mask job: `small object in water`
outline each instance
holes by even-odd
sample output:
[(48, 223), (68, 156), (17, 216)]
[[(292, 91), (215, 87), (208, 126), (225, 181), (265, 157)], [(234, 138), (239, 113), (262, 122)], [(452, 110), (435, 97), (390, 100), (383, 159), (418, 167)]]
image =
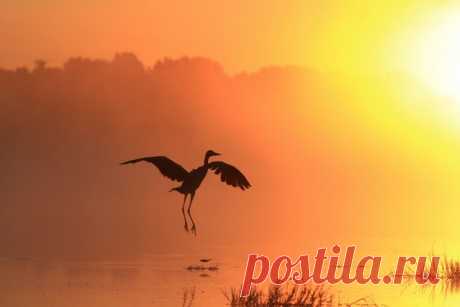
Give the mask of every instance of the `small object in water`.
[(190, 271), (202, 271), (206, 270), (211, 271), (217, 271), (219, 269), (217, 265), (212, 266), (194, 265), (189, 265), (186, 269)]
[(211, 258), (203, 258), (199, 260), (201, 261), (199, 262), (207, 263), (211, 261), (213, 259)]
[(191, 271), (198, 270), (206, 270), (206, 267), (205, 267), (201, 265), (189, 265), (187, 268), (187, 270)]
[(206, 273), (203, 273), (198, 276), (205, 278), (210, 277), (210, 275)]

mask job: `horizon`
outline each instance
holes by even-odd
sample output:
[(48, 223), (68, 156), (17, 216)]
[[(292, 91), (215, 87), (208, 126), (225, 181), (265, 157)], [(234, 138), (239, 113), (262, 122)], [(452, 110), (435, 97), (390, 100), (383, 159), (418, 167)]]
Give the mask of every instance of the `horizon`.
[(133, 55), (142, 65), (145, 71), (153, 70), (157, 64), (163, 63), (166, 61), (179, 62), (185, 60), (196, 61), (198, 62), (202, 60), (217, 64), (222, 70), (225, 75), (229, 77), (236, 77), (244, 75), (252, 75), (270, 71), (271, 70), (302, 70), (308, 72), (320, 74), (336, 74), (342, 78), (343, 76), (364, 77), (384, 77), (398, 74), (419, 83), (424, 83), (417, 77), (401, 68), (396, 68), (386, 71), (344, 71), (331, 69), (318, 69), (300, 64), (269, 64), (259, 67), (254, 70), (243, 69), (238, 71), (227, 71), (222, 63), (213, 58), (198, 55), (194, 56), (185, 55), (176, 57), (171, 57), (166, 55), (159, 58), (152, 64), (148, 64), (148, 62), (138, 57), (135, 53), (128, 51), (120, 51), (114, 53), (112, 57), (102, 58), (103, 57), (80, 56), (76, 55), (68, 57), (64, 62), (57, 64), (50, 64), (44, 59), (38, 58), (31, 63), (12, 67), (0, 66), (0, 70), (9, 71), (14, 72), (25, 68), (29, 73), (37, 68), (37, 63), (41, 62), (46, 69), (64, 69), (66, 63), (72, 60), (87, 60), (93, 62), (101, 61), (107, 63), (112, 63), (116, 56)]
[[(8, 42), (0, 52), (0, 66), (8, 68), (29, 65), (36, 59), (43, 59), (52, 65), (62, 65), (66, 58), (77, 55), (107, 59), (119, 50), (127, 50), (136, 54), (142, 59), (159, 59), (164, 55), (176, 58), (186, 55), (208, 57), (217, 60), (231, 74), (242, 70), (255, 71), (265, 66), (299, 65), (319, 69), (350, 71), (408, 70), (402, 60), (410, 60), (414, 54), (405, 54), (404, 49), (412, 49), (417, 39), (427, 24), (435, 24), (459, 8), (455, 1), (447, 1), (440, 4), (436, 1), (427, 1), (422, 5), (414, 0), (365, 3), (358, 1), (349, 1), (346, 5), (337, 1), (329, 1), (321, 4), (311, 1), (296, 1), (285, 7), (280, 1), (273, 0), (264, 4), (239, 1), (219, 4), (204, 0), (191, 3), (172, 1), (167, 3), (136, 0), (127, 4), (119, 1), (103, 0), (81, 3), (64, 4), (53, 0), (44, 0), (37, 2), (23, 0), (5, 3), (0, 16), (5, 28), (16, 29), (7, 33)], [(190, 45), (183, 35), (196, 43)], [(233, 19), (234, 14), (239, 16), (239, 20)]]

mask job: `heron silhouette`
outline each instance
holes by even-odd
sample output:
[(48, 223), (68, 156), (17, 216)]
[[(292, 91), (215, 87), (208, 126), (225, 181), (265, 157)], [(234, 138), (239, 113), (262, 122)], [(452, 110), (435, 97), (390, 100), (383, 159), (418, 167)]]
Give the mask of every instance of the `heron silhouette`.
[(217, 161), (209, 162), (210, 157), (221, 155), (209, 149), (205, 155), (203, 165), (189, 172), (184, 167), (165, 156), (160, 156), (144, 157), (122, 162), (121, 165), (132, 164), (140, 162), (147, 162), (153, 164), (158, 168), (162, 175), (174, 181), (183, 182), (180, 186), (170, 189), (184, 195), (182, 207), (182, 212), (184, 220), (184, 228), (188, 233), (189, 229), (185, 212), (185, 208), (187, 197), (190, 194), (190, 200), (187, 212), (192, 224), (190, 230), (196, 236), (196, 226), (191, 213), (191, 208), (194, 197), (197, 190), (200, 186), (207, 174), (208, 170), (214, 171), (215, 174), (220, 175), (221, 181), (234, 187), (238, 187), (245, 190), (251, 187), (251, 185), (244, 175), (235, 167), (222, 161)]

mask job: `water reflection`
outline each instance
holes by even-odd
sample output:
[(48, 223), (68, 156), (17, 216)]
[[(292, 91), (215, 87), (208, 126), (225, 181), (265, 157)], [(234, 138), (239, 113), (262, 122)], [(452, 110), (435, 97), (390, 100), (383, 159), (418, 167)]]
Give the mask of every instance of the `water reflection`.
[(193, 306), (196, 294), (196, 288), (194, 285), (193, 287), (185, 289), (184, 288), (183, 296), (182, 307), (189, 307)]
[[(222, 293), (232, 287), (238, 288), (241, 283), (245, 262), (244, 257), (223, 257), (216, 260), (200, 261), (200, 257), (185, 255), (150, 255), (144, 259), (129, 261), (58, 262), (34, 260), (0, 259), (0, 306), (18, 307), (23, 306), (45, 307), (52, 306), (98, 307), (109, 306), (156, 306), (160, 307), (177, 306), (217, 306), (228, 306), (228, 302)], [(366, 304), (370, 306), (435, 306), (458, 307), (460, 303), (460, 273), (458, 262), (445, 262), (442, 281), (437, 286), (420, 286), (413, 281), (408, 273), (402, 285), (338, 285), (330, 288), (343, 306), (356, 306)]]

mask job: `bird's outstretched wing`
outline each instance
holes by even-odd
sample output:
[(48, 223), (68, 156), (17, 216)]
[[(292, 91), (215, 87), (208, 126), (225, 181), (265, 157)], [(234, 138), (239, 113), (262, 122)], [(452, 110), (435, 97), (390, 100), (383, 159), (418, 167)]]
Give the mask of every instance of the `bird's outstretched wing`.
[(168, 158), (164, 156), (154, 156), (152, 157), (145, 157), (122, 162), (121, 165), (131, 164), (144, 161), (151, 163), (157, 167), (161, 173), (163, 175), (174, 181), (178, 181), (180, 182), (184, 181), (189, 172), (180, 165)]
[(234, 187), (239, 187), (243, 190), (248, 189), (251, 185), (244, 175), (235, 167), (231, 165), (221, 161), (215, 161), (208, 164), (208, 168), (214, 171), (218, 176), (220, 173), (221, 181), (226, 183)]

